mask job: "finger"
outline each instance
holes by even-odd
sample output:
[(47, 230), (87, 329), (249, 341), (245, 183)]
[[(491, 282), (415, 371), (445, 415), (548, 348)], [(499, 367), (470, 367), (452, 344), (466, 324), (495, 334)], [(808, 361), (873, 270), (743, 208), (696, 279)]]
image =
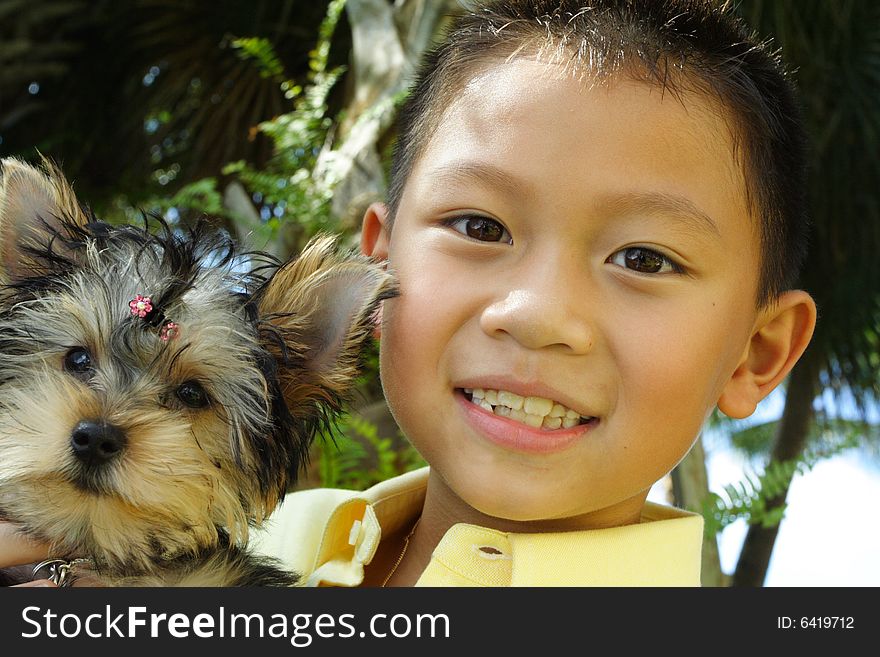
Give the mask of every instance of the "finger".
[(57, 585), (50, 581), (51, 580), (42, 579), (40, 580), (35, 580), (21, 584), (15, 585), (11, 588), (22, 587), (53, 587), (57, 588)]
[(48, 547), (31, 539), (22, 533), (20, 526), (7, 522), (0, 522), (0, 568), (5, 567), (36, 562), (48, 558)]

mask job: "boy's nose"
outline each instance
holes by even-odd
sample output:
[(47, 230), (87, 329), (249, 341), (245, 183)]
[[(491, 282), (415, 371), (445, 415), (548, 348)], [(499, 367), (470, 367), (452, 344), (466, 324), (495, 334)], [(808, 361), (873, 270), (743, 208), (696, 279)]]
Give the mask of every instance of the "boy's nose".
[(590, 326), (580, 309), (573, 308), (573, 290), (567, 290), (559, 294), (550, 294), (539, 286), (524, 286), (517, 289), (512, 289), (485, 308), (481, 316), (480, 323), (482, 330), (491, 337), (498, 337), (506, 334), (528, 349), (538, 349), (554, 346), (563, 346), (573, 354), (585, 354), (591, 349), (594, 337)]

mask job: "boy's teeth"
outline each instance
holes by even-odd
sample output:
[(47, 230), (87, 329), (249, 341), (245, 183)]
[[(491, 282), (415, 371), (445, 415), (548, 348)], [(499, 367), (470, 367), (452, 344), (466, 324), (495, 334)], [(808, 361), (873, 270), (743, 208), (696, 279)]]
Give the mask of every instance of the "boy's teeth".
[(540, 416), (542, 418), (550, 413), (554, 405), (553, 401), (545, 398), (535, 397), (528, 397), (524, 399), (523, 409), (528, 413)]
[(556, 402), (549, 413), (549, 417), (560, 418), (565, 416), (566, 412), (566, 408)]
[(578, 413), (550, 399), (538, 397), (524, 397), (508, 391), (485, 389), (473, 389), (465, 388), (464, 393), (471, 395), (473, 403), (488, 411), (500, 416), (509, 418), (535, 428), (540, 427), (547, 429), (570, 428), (580, 423), (581, 417)]
[(534, 428), (537, 428), (541, 426), (544, 418), (545, 417), (541, 415), (529, 414), (527, 413), (525, 417), (525, 424)]
[(498, 403), (510, 407), (511, 409), (518, 410), (522, 409), (524, 404), (525, 398), (511, 392), (503, 391), (498, 391), (497, 395)]

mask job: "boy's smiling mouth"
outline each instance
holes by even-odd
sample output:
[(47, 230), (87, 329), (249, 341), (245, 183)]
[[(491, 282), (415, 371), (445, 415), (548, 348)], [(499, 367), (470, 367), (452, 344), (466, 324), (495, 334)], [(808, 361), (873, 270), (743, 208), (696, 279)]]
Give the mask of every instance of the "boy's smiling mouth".
[(582, 416), (577, 412), (552, 399), (534, 396), (525, 397), (509, 391), (503, 390), (476, 388), (461, 388), (461, 392), (468, 401), (488, 412), (520, 423), (535, 429), (540, 428), (546, 430), (569, 429), (579, 425), (598, 422), (598, 418), (591, 416)]

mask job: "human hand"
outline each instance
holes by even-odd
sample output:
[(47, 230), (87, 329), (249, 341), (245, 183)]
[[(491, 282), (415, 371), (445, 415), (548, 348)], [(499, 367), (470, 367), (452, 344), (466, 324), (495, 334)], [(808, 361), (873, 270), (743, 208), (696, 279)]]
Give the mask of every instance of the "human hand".
[[(42, 561), (48, 557), (48, 546), (34, 541), (22, 533), (16, 524), (5, 521), (0, 521), (0, 568), (25, 565)], [(14, 586), (21, 587), (55, 587), (54, 583), (45, 579), (39, 579)]]

